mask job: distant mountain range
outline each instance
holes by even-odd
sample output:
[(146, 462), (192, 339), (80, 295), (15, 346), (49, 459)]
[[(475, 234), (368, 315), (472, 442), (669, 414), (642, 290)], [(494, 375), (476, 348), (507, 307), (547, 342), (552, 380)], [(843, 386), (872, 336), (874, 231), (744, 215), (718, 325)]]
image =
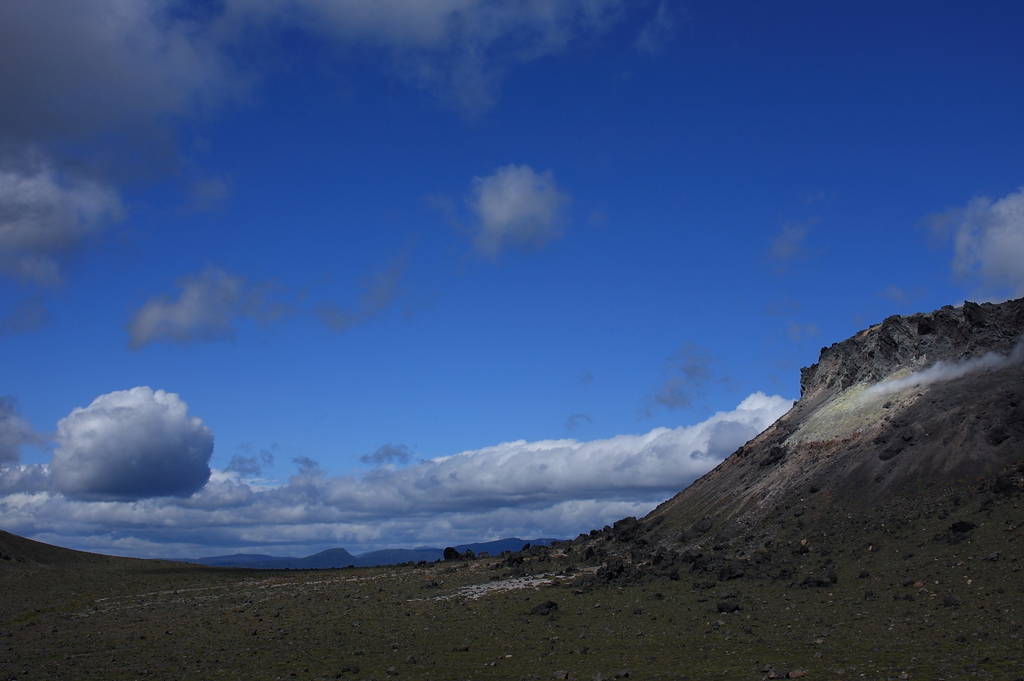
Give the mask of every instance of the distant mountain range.
[[(444, 548), (420, 547), (413, 549), (384, 549), (356, 556), (341, 548), (329, 549), (303, 558), (278, 557), (262, 554), (238, 554), (204, 557), (179, 561), (221, 567), (239, 567), (259, 569), (320, 569), (350, 567), (368, 567), (389, 565), (410, 562), (443, 560)], [(471, 549), (475, 555), (485, 551), (495, 556), (503, 551), (519, 551), (526, 545), (549, 545), (557, 540), (553, 538), (522, 539), (513, 537), (487, 542), (460, 545), (453, 547), (462, 554)]]

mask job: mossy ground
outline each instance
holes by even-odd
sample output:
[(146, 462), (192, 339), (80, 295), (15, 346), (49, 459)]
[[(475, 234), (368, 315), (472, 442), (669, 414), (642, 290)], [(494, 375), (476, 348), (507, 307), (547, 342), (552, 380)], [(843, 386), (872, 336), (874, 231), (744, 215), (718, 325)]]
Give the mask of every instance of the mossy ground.
[[(622, 585), (580, 588), (585, 547), (615, 544), (598, 536), (529, 554), (513, 571), (499, 558), (421, 566), (313, 571), (248, 571), (120, 559), (50, 566), (12, 560), (0, 563), (0, 679), (463, 679), (547, 679), (564, 670), (570, 679), (610, 678), (628, 671), (629, 679), (765, 679), (767, 664), (782, 673), (801, 669), (809, 679), (947, 679), (977, 677), (1012, 680), (1024, 676), (1021, 624), (1024, 612), (1024, 553), (1017, 542), (1024, 516), (1015, 499), (911, 500), (853, 513), (820, 497), (782, 511), (770, 521), (776, 531), (765, 561), (752, 560), (748, 547), (709, 549), (724, 560), (747, 560), (745, 576), (720, 582), (716, 573), (681, 573), (678, 580), (647, 574)], [(836, 571), (838, 582), (824, 587), (798, 585), (827, 568)], [(949, 535), (951, 523), (963, 520), (977, 526), (966, 534)], [(530, 587), (506, 579), (532, 575), (546, 583)], [(728, 615), (717, 612), (719, 601), (737, 602), (741, 609)], [(559, 605), (547, 615), (533, 612), (545, 600)], [(494, 588), (474, 598), (468, 587), (520, 587)], [(953, 608), (945, 604), (950, 590), (963, 602)]]

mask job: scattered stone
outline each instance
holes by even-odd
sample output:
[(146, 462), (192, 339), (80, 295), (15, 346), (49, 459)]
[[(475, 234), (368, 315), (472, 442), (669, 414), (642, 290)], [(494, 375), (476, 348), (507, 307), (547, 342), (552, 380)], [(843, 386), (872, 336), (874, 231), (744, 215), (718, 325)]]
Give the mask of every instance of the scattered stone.
[(956, 596), (950, 589), (944, 597), (943, 605), (948, 608), (957, 607), (962, 605), (963, 601), (960, 597)]
[(722, 601), (717, 604), (717, 608), (718, 612), (723, 613), (732, 613), (740, 610), (741, 609), (739, 604), (733, 601)]
[(732, 561), (720, 570), (718, 574), (719, 581), (723, 581), (739, 578), (745, 575), (744, 565), (742, 561)]
[(565, 680), (569, 678), (569, 672), (564, 670), (559, 670), (552, 673), (551, 678), (557, 680)]
[(558, 605), (555, 601), (547, 600), (531, 609), (531, 614), (545, 616), (558, 609)]
[(825, 570), (815, 581), (816, 586), (821, 587), (827, 587), (836, 584), (838, 581), (837, 573), (833, 570)]

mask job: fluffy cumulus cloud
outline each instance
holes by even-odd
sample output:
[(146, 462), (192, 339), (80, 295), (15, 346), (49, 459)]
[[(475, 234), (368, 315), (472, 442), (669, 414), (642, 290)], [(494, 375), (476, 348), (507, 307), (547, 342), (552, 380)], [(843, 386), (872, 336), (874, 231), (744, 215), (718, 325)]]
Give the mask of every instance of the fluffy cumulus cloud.
[(209, 461), (214, 448), (213, 433), (198, 417), (189, 414), (188, 405), (175, 394), (143, 387), (101, 395), (87, 407), (75, 409), (58, 423), (55, 438), (57, 444), (49, 467), (53, 489), (70, 499), (113, 500), (132, 500), (162, 496), (188, 497), (206, 485), (210, 475)]
[(984, 293), (992, 297), (1005, 299), (1007, 295), (1024, 296), (1024, 186), (1017, 191), (993, 202), (989, 197), (976, 197), (964, 208), (952, 209), (941, 215), (933, 217), (933, 227), (938, 233), (947, 234), (952, 232), (954, 248), (953, 273), (961, 280), (976, 286)]
[(233, 321), (244, 316), (265, 323), (275, 321), (293, 310), (290, 304), (273, 298), (272, 294), (281, 291), (271, 282), (251, 284), (244, 279), (214, 267), (208, 267), (205, 271), (182, 278), (178, 283), (181, 292), (176, 300), (166, 295), (149, 299), (137, 312), (127, 326), (130, 337), (129, 348), (138, 349), (154, 342), (183, 343), (229, 339), (234, 336)]
[(0, 274), (38, 285), (53, 285), (61, 280), (60, 258), (80, 247), (87, 238), (102, 229), (109, 221), (122, 215), (122, 206), (116, 193), (108, 187), (89, 181), (62, 181), (49, 167), (0, 169)]
[(563, 210), (570, 199), (569, 195), (559, 190), (550, 171), (538, 173), (526, 165), (509, 165), (500, 168), (492, 175), (485, 177), (475, 177), (472, 182), (472, 194), (468, 204), (478, 218), (477, 234), (474, 239), (474, 247), (481, 254), (495, 256), (506, 247), (536, 251), (561, 235), (563, 226)]
[[(417, 462), (401, 468), (382, 466), (357, 474), (331, 476), (310, 461), (300, 460), (298, 472), (280, 486), (255, 486), (236, 471), (215, 472), (203, 487), (187, 498), (147, 498), (134, 503), (95, 502), (70, 493), (48, 494), (1, 484), (0, 514), (9, 530), (80, 547), (149, 555), (278, 547), (276, 551), (310, 552), (335, 545), (358, 551), (390, 546), (455, 543), (507, 536), (569, 536), (627, 515), (641, 515), (699, 477), (789, 409), (792, 401), (755, 392), (731, 411), (721, 412), (696, 425), (590, 441), (569, 439), (513, 442)], [(109, 461), (115, 448), (91, 448), (92, 460)], [(393, 462), (402, 449), (381, 447), (379, 463)], [(103, 538), (116, 526), (121, 544)], [(177, 462), (184, 460), (181, 445), (175, 449)], [(99, 496), (114, 497), (108, 484)], [(126, 392), (116, 399), (135, 403)], [(56, 453), (52, 466), (56, 479), (58, 464)]]

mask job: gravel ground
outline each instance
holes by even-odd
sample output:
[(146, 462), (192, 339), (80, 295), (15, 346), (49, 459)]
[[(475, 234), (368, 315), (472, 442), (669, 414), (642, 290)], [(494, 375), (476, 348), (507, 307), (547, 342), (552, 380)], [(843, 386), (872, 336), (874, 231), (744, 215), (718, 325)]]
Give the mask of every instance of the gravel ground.
[[(1022, 678), (1024, 671), (1021, 623), (1024, 616), (1024, 555), (1018, 542), (1024, 517), (1017, 497), (996, 497), (966, 488), (855, 511), (829, 503), (827, 498), (810, 499), (765, 521), (775, 524), (775, 541), (752, 554), (725, 546), (703, 548), (711, 560), (702, 570), (681, 570), (676, 579), (649, 571), (643, 553), (615, 541), (610, 532), (498, 558), (417, 566), (313, 571), (247, 571), (51, 552), (37, 562), (30, 542), (0, 544), (8, 560), (0, 561), (0, 679), (471, 679), (730, 678), (889, 679)], [(604, 556), (621, 556), (636, 570), (594, 585)], [(744, 564), (744, 575), (722, 579), (717, 565)], [(957, 522), (973, 525), (962, 533), (952, 529)], [(583, 561), (589, 547), (598, 560)]]

